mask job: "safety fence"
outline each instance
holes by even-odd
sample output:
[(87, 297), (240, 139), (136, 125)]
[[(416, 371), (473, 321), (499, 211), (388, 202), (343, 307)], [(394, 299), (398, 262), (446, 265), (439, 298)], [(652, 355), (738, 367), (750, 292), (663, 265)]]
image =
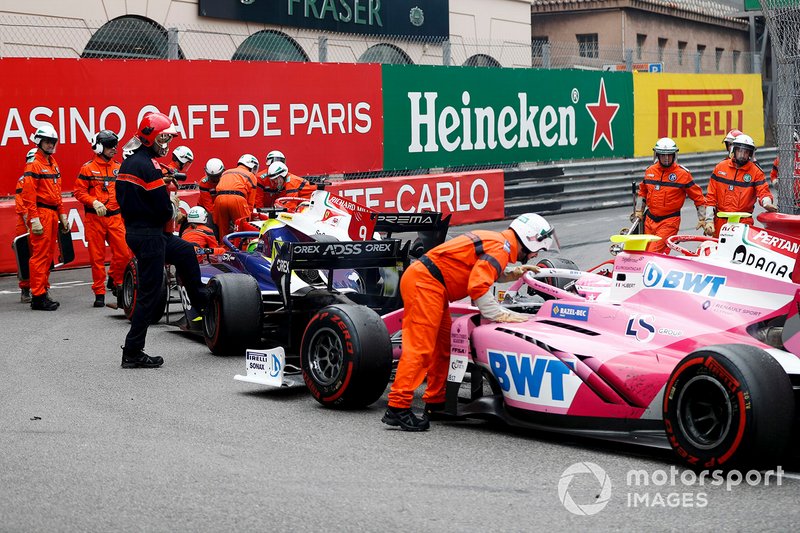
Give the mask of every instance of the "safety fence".
[(778, 206), (781, 212), (790, 212), (799, 210), (791, 192), (800, 186), (800, 74), (800, 6), (797, 1), (779, 0), (761, 0), (762, 8), (773, 42), (775, 91), (775, 137), (780, 160), (786, 163), (779, 166), (779, 195)]
[(629, 48), (565, 41), (528, 40), (524, 41), (477, 39), (454, 36), (448, 38), (400, 37), (381, 35), (354, 35), (285, 28), (278, 30), (259, 25), (220, 22), (191, 25), (172, 25), (166, 28), (148, 19), (128, 15), (109, 21), (53, 17), (4, 15), (0, 19), (0, 57), (26, 57), (223, 60), (406, 64), (558, 69), (619, 70), (653, 70), (677, 73), (749, 73), (761, 71), (752, 51), (715, 48), (707, 51), (643, 47)]

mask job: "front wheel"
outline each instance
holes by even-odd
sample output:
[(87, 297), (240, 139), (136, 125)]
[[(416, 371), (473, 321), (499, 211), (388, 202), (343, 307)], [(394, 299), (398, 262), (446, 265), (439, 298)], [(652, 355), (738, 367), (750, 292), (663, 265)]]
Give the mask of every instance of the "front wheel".
[(203, 317), (203, 334), (208, 347), (215, 355), (244, 355), (247, 348), (257, 347), (261, 340), (262, 312), (261, 294), (256, 280), (252, 276), (234, 273), (223, 273), (215, 276), (208, 282), (209, 298)]
[(360, 408), (368, 406), (380, 398), (389, 382), (392, 366), (392, 347), (387, 328), (379, 315), (367, 307), (346, 304), (328, 306), (315, 314), (311, 319), (303, 335), (301, 346), (301, 366), (304, 380), (314, 398), (324, 406), (340, 408)]
[(710, 346), (687, 355), (674, 369), (666, 385), (663, 404), (663, 418), (668, 439), (674, 451), (692, 468), (709, 469), (741, 464), (758, 466), (778, 459), (788, 446), (794, 414), (794, 403), (792, 386), (788, 376), (779, 363), (765, 351), (749, 345), (730, 344)]

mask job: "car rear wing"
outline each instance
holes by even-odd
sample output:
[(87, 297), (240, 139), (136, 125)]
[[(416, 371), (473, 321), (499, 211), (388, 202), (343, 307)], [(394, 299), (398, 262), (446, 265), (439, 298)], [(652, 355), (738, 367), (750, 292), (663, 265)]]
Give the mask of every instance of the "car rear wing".
[(445, 241), (449, 227), (451, 215), (445, 216), (440, 212), (400, 213), (381, 212), (374, 215), (376, 222), (374, 231), (383, 232), (390, 238), (394, 232), (418, 232), (418, 241), (410, 250), (415, 259), (419, 256)]
[[(397, 269), (400, 275), (409, 264), (409, 242), (403, 243), (398, 238), (384, 240), (350, 241), (280, 242), (276, 242), (277, 252), (273, 261), (271, 273), (287, 308), (291, 308), (291, 272), (299, 270), (320, 270), (327, 271), (327, 291), (333, 292), (333, 270), (355, 270), (369, 268), (388, 267)], [(373, 296), (367, 306), (381, 308), (399, 306), (399, 290), (397, 295), (385, 296)]]

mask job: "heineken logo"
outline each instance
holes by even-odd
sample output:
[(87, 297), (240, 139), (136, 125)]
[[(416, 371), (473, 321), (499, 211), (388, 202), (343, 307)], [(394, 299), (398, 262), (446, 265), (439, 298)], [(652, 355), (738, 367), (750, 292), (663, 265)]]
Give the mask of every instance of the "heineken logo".
[(436, 104), (440, 94), (436, 92), (407, 92), (411, 105), (411, 141), (408, 149), (409, 153), (438, 152), (440, 148), (448, 152), (456, 151), (493, 150), (499, 146), (504, 149), (577, 144), (575, 107), (563, 107), (528, 105), (528, 93), (518, 93), (515, 106), (505, 106), (497, 112), (491, 107), (470, 107), (471, 93), (464, 91), (461, 99), (463, 107), (444, 106), (440, 108)]
[[(406, 92), (410, 105), (410, 141), (407, 153), (450, 152), (460, 151), (465, 152), (501, 149), (505, 150), (560, 146), (573, 146), (578, 145), (577, 122), (585, 119), (584, 111), (576, 105), (580, 98), (575, 89), (570, 99), (573, 105), (560, 106), (548, 105), (532, 105), (533, 96), (525, 92), (517, 92), (515, 101), (493, 106), (474, 105), (472, 94), (466, 90), (461, 93), (461, 106), (442, 105), (439, 92), (432, 91)], [(583, 105), (594, 123), (592, 143), (593, 152), (602, 140), (613, 150), (614, 142), (612, 123), (621, 105), (608, 101), (604, 82), (601, 78), (597, 101)]]

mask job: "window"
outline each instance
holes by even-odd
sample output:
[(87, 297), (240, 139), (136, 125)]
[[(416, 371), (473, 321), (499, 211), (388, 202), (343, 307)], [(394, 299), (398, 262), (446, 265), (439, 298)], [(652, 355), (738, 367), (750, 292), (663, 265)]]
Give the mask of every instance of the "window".
[(658, 41), (658, 62), (663, 62), (664, 56), (664, 52), (668, 42), (668, 38), (659, 38)]
[(309, 58), (298, 44), (290, 37), (280, 32), (272, 30), (262, 30), (248, 37), (237, 49), (232, 58), (234, 60), (267, 61), (308, 62)]
[(490, 56), (483, 54), (477, 54), (470, 57), (464, 62), (464, 66), (494, 67), (500, 67), (500, 63), (496, 60)]
[(719, 71), (720, 69), (721, 60), (724, 52), (724, 48), (715, 48), (715, 65), (716, 71)]
[(741, 52), (737, 50), (733, 50), (732, 55), (732, 71), (733, 73), (737, 73), (738, 69), (738, 64), (741, 53)]
[(359, 63), (371, 63), (394, 64), (412, 64), (411, 60), (407, 54), (396, 46), (389, 44), (378, 44), (367, 49), (358, 60)]
[(687, 46), (687, 42), (683, 41), (678, 41), (678, 63), (679, 65), (683, 65), (685, 53)]
[(580, 57), (595, 58), (599, 58), (598, 41), (598, 33), (592, 34), (577, 34), (576, 36), (578, 43)]
[(84, 58), (156, 59), (185, 59), (184, 55), (177, 43), (177, 39), (173, 42), (172, 54), (170, 50), (169, 32), (164, 28), (151, 20), (142, 17), (130, 16), (124, 16), (112, 20), (103, 25), (93, 34), (81, 55)]
[(644, 34), (638, 34), (636, 39), (637, 45), (636, 49), (637, 59), (642, 60), (642, 52), (644, 48), (647, 36)]
[(543, 55), (543, 48), (546, 43), (547, 45), (550, 39), (546, 36), (536, 36), (532, 38), (532, 58), (541, 58)]

